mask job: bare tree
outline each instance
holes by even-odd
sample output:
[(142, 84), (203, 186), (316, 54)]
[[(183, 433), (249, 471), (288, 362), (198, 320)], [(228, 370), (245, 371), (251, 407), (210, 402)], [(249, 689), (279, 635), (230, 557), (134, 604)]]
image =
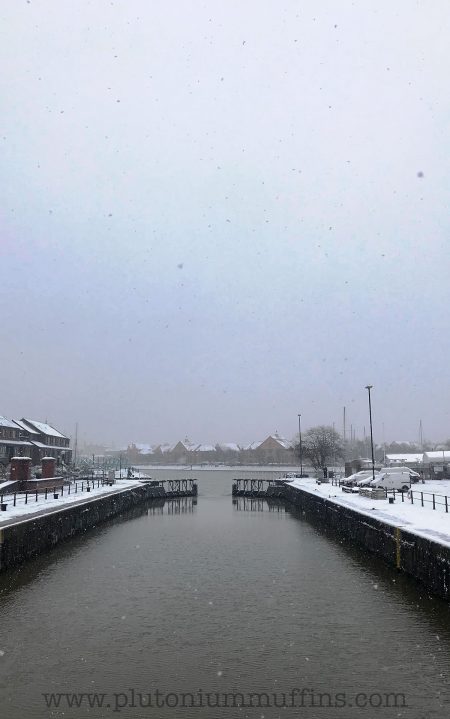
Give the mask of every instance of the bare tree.
[(343, 456), (343, 445), (341, 437), (338, 432), (334, 430), (332, 426), (321, 425), (311, 428), (305, 432), (303, 442), (303, 450), (304, 454), (310, 461), (314, 468), (326, 467), (329, 461)]

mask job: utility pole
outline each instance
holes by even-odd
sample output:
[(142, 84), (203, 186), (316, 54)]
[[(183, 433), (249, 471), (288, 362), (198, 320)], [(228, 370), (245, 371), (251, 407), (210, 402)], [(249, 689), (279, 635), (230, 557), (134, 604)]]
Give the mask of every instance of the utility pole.
[(298, 414), (299, 434), (299, 448), (300, 468), (300, 474), (302, 477), (303, 471), (303, 457), (302, 444), (301, 423), (301, 414)]
[(346, 408), (344, 405), (343, 412), (343, 435), (344, 455), (344, 464), (347, 457), (346, 446)]
[(373, 435), (372, 420), (371, 397), (371, 389), (374, 387), (371, 385), (367, 385), (366, 388), (368, 391), (369, 415), (370, 425), (371, 451), (372, 459), (372, 470), (373, 482), (375, 479), (375, 463), (374, 458)]
[(76, 467), (77, 457), (78, 435), (78, 423), (77, 421), (75, 428), (75, 433), (74, 448), (73, 463), (74, 467)]

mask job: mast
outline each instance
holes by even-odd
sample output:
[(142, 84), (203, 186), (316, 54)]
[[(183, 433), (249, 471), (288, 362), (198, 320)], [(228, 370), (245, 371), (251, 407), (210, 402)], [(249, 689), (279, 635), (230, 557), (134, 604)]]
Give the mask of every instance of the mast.
[(344, 464), (347, 457), (346, 446), (346, 408), (344, 405), (343, 412), (343, 435), (344, 455)]
[(75, 434), (74, 449), (73, 462), (74, 466), (76, 466), (77, 456), (78, 435), (78, 421), (75, 426)]

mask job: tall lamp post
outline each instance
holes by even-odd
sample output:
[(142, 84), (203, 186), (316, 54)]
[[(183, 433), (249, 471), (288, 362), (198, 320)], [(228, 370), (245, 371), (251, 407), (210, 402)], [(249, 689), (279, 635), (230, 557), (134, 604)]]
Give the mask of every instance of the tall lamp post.
[(303, 459), (302, 444), (301, 423), (301, 414), (298, 414), (299, 434), (299, 448), (300, 468), (300, 474), (302, 477), (303, 473)]
[(371, 451), (372, 461), (372, 470), (373, 480), (375, 480), (375, 464), (374, 457), (373, 436), (372, 421), (371, 398), (371, 389), (374, 387), (371, 385), (367, 385), (366, 388), (368, 391), (369, 416), (370, 424)]

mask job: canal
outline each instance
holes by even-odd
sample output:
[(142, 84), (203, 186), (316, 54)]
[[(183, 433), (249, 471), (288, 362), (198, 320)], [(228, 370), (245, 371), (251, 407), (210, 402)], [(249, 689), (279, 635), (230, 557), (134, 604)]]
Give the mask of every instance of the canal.
[(449, 716), (450, 616), (449, 606), (428, 596), (410, 580), (356, 550), (340, 545), (281, 504), (231, 498), (231, 479), (243, 472), (219, 470), (175, 471), (151, 469), (154, 478), (198, 476), (200, 497), (141, 507), (59, 547), (16, 570), (0, 576), (0, 716), (9, 719), (52, 717), (186, 717), (324, 718), (373, 717), (443, 718)]

